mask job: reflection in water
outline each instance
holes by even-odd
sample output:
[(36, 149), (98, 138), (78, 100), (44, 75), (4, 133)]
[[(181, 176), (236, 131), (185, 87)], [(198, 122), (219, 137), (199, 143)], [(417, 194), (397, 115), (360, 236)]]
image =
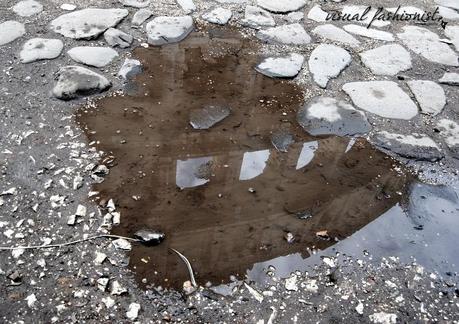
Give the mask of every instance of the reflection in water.
[(265, 168), (270, 155), (270, 150), (259, 150), (261, 151), (249, 152), (244, 153), (243, 158), (241, 169), (239, 177), (239, 180), (249, 180), (254, 178), (262, 174)]
[[(195, 32), (181, 43), (162, 47), (136, 49), (135, 54), (143, 63), (145, 72), (136, 77), (138, 94), (102, 98), (92, 106), (78, 110), (77, 119), (91, 142), (100, 150), (116, 157), (116, 163), (103, 183), (94, 186), (100, 200), (112, 198), (122, 216), (121, 225), (113, 229), (114, 234), (128, 236), (145, 227), (164, 232), (167, 238), (158, 246), (150, 247), (134, 244), (130, 256), (130, 263), (140, 282), (144, 277), (149, 284), (179, 287), (189, 278), (185, 264), (169, 249), (173, 248), (184, 254), (192, 264), (200, 285), (210, 281), (214, 284), (228, 281), (230, 275), (243, 275), (255, 263), (294, 253), (307, 257), (308, 247), (327, 248), (337, 242), (316, 237), (316, 232), (326, 230), (330, 236), (344, 239), (372, 221), (402, 199), (396, 192), (403, 192), (409, 179), (396, 162), (376, 150), (363, 139), (358, 139), (346, 154), (349, 139), (334, 137), (318, 139), (308, 135), (296, 121), (297, 110), (304, 101), (301, 89), (292, 83), (265, 77), (252, 69), (260, 59), (254, 55), (253, 41), (241, 39), (240, 35), (221, 30), (210, 37)], [(191, 112), (209, 105), (231, 107), (231, 113), (207, 130), (196, 130), (190, 124)], [(272, 137), (279, 130), (291, 135), (295, 142), (284, 146), (284, 137)], [(286, 232), (295, 236), (291, 245), (284, 239)], [(133, 194), (142, 198), (137, 200), (132, 199)]]
[(315, 151), (318, 149), (318, 143), (317, 141), (314, 141), (310, 142), (304, 143), (299, 157), (297, 162), (296, 169), (298, 170), (304, 167), (309, 164), (312, 160), (314, 156)]
[(209, 173), (207, 169), (210, 168), (210, 162), (212, 161), (212, 157), (203, 157), (199, 158), (193, 158), (186, 160), (177, 160), (176, 175), (176, 185), (182, 189), (195, 187), (206, 184), (209, 180)]
[(398, 203), (382, 215), (349, 237), (326, 249), (306, 259), (299, 252), (255, 264), (246, 274), (250, 279), (259, 282), (267, 281), (269, 278), (266, 273), (270, 267), (275, 267), (277, 277), (288, 277), (293, 270), (306, 271), (312, 265), (321, 263), (321, 256), (335, 256), (338, 251), (340, 255), (347, 255), (363, 259), (366, 250), (376, 260), (385, 257), (393, 256), (398, 257), (404, 262), (415, 261), (432, 271), (436, 270), (443, 274), (447, 272), (459, 272), (459, 246), (451, 243), (457, 241), (457, 228), (459, 228), (459, 183), (451, 187), (415, 183), (411, 188), (408, 207), (405, 211)]

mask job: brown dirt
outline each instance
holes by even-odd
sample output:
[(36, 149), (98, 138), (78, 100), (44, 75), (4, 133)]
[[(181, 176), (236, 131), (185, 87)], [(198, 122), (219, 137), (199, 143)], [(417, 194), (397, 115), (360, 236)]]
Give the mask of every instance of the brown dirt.
[[(179, 287), (188, 277), (185, 265), (169, 248), (174, 248), (181, 252), (191, 261), (200, 283), (210, 281), (214, 284), (228, 281), (231, 274), (242, 275), (255, 263), (298, 251), (307, 256), (306, 247), (324, 248), (333, 244), (334, 240), (322, 240), (314, 233), (326, 229), (331, 237), (345, 238), (378, 217), (402, 198), (395, 192), (404, 190), (408, 180), (393, 169), (395, 162), (387, 156), (371, 147), (365, 140), (359, 140), (347, 154), (348, 139), (335, 137), (321, 138), (314, 158), (309, 165), (299, 170), (295, 168), (302, 144), (315, 139), (307, 135), (296, 122), (296, 113), (303, 101), (302, 89), (288, 81), (271, 79), (256, 72), (253, 68), (258, 61), (253, 43), (242, 39), (239, 34), (223, 29), (214, 29), (207, 34), (195, 32), (182, 43), (158, 48), (136, 49), (134, 53), (143, 63), (145, 70), (135, 81), (137, 95), (107, 97), (96, 102), (96, 108), (81, 108), (76, 117), (90, 141), (98, 141), (96, 148), (116, 157), (116, 162), (104, 182), (93, 187), (100, 192), (99, 199), (114, 198), (121, 215), (121, 226), (114, 229), (115, 234), (130, 235), (144, 226), (165, 231), (167, 239), (157, 247), (135, 246), (131, 254), (131, 264), (140, 279), (147, 278), (149, 284)], [(199, 187), (181, 190), (175, 184), (176, 160), (212, 156), (210, 183)], [(191, 110), (214, 104), (228, 105), (232, 111), (230, 116), (209, 130), (196, 131), (189, 124), (189, 114)], [(271, 154), (263, 174), (251, 180), (239, 181), (239, 173), (244, 152), (271, 149)], [(271, 134), (280, 130), (292, 133), (296, 142), (287, 153), (276, 152), (271, 143)], [(291, 245), (283, 238), (288, 231), (295, 235), (295, 242)], [(312, 218), (302, 220), (297, 217), (296, 212), (311, 212)], [(257, 192), (249, 193), (248, 188), (254, 188)], [(140, 200), (134, 200), (131, 196), (140, 196)]]

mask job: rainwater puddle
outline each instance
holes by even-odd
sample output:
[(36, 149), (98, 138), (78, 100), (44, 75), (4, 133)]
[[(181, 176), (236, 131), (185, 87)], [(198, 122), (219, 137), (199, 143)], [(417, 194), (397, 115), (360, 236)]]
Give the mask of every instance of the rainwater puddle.
[[(130, 255), (130, 264), (140, 279), (146, 278), (149, 284), (180, 288), (189, 277), (184, 263), (170, 248), (178, 250), (190, 260), (200, 285), (209, 281), (215, 285), (228, 282), (231, 274), (241, 278), (258, 263), (289, 255), (299, 255), (303, 259), (309, 256), (308, 249), (324, 249), (358, 231), (400, 203), (411, 179), (394, 160), (376, 150), (364, 140), (334, 137), (313, 138), (297, 124), (296, 114), (304, 98), (299, 87), (285, 80), (271, 79), (256, 72), (253, 67), (258, 63), (253, 41), (247, 41), (231, 31), (219, 29), (207, 33), (194, 33), (183, 42), (158, 48), (136, 49), (133, 54), (143, 62), (144, 72), (136, 77), (134, 92), (127, 96), (113, 96), (100, 99), (93, 108), (82, 108), (77, 114), (77, 119), (91, 141), (96, 141), (96, 148), (116, 158), (105, 181), (93, 187), (100, 192), (99, 201), (113, 198), (121, 215), (121, 225), (114, 228), (113, 233), (128, 236), (145, 227), (163, 231), (167, 237), (159, 246), (149, 247), (135, 244)], [(296, 270), (286, 264), (286, 270)]]

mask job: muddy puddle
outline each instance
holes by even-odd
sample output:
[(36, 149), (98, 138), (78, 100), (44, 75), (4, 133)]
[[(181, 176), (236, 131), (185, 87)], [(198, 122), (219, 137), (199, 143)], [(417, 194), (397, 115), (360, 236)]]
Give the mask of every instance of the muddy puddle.
[(253, 67), (259, 61), (253, 41), (246, 41), (233, 31), (218, 29), (202, 33), (195, 32), (182, 43), (158, 48), (136, 49), (133, 54), (143, 62), (144, 70), (129, 87), (129, 95), (106, 97), (96, 102), (94, 107), (81, 109), (77, 114), (77, 120), (95, 146), (115, 159), (104, 182), (93, 186), (99, 193), (98, 200), (113, 198), (121, 215), (121, 225), (113, 229), (113, 233), (128, 236), (145, 227), (162, 231), (166, 234), (165, 242), (153, 247), (135, 245), (130, 255), (130, 264), (140, 279), (146, 278), (149, 284), (180, 288), (189, 277), (185, 265), (170, 248), (178, 250), (190, 260), (200, 284), (210, 282), (214, 285), (229, 282), (231, 274), (241, 278), (257, 263), (296, 253), (306, 259), (309, 249), (324, 249), (349, 236), (374, 220), (400, 202), (410, 180), (393, 159), (376, 150), (364, 140), (334, 137), (314, 138), (306, 134), (296, 121), (297, 112), (303, 102), (302, 89), (286, 80), (274, 80), (257, 73)]

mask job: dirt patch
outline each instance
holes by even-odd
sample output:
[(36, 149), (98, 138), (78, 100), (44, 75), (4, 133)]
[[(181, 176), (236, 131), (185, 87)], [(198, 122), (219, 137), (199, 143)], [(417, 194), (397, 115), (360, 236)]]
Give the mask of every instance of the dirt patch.
[[(121, 215), (121, 225), (113, 230), (117, 234), (132, 236), (135, 231), (144, 227), (161, 230), (166, 233), (166, 240), (157, 247), (134, 246), (130, 262), (139, 279), (146, 278), (149, 284), (178, 287), (189, 277), (185, 265), (169, 248), (177, 249), (191, 261), (200, 284), (228, 282), (230, 275), (242, 275), (255, 263), (298, 251), (307, 256), (307, 247), (324, 248), (350, 235), (379, 216), (399, 201), (407, 183), (407, 177), (396, 170), (394, 161), (362, 140), (350, 143), (349, 139), (333, 137), (319, 139), (308, 136), (296, 122), (296, 114), (303, 101), (302, 89), (288, 81), (271, 79), (256, 72), (253, 67), (259, 61), (253, 41), (244, 40), (238, 33), (224, 29), (217, 29), (204, 33), (195, 33), (179, 44), (147, 49), (136, 49), (133, 55), (142, 61), (145, 71), (135, 79), (135, 91), (128, 96), (114, 96), (101, 99), (91, 108), (82, 108), (77, 114), (77, 120), (97, 148), (116, 158), (104, 182), (93, 187), (100, 192), (98, 199), (113, 198)], [(208, 130), (195, 130), (190, 124), (190, 114), (206, 106), (225, 106), (231, 109), (230, 115)], [(278, 134), (288, 134), (288, 143), (294, 140), (283, 153), (275, 149), (271, 139), (278, 141)], [(326, 230), (331, 239), (318, 238), (316, 232)], [(288, 232), (293, 235), (293, 243), (288, 243), (285, 238)]]

